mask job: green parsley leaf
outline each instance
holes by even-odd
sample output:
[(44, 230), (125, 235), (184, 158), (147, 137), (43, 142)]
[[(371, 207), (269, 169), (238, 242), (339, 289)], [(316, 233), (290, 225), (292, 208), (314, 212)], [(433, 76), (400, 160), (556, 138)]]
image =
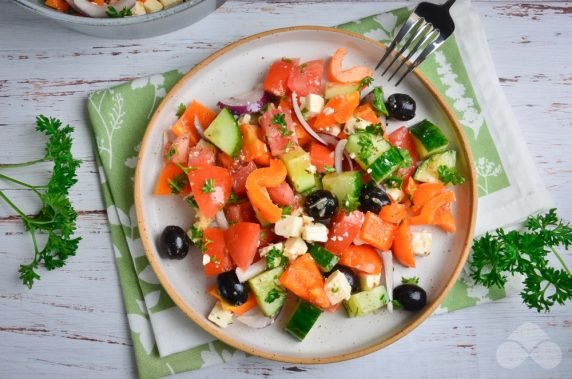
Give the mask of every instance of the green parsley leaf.
[(372, 103), (372, 106), (378, 115), (382, 114), (388, 117), (389, 113), (385, 104), (383, 90), (379, 87), (375, 87), (372, 92), (373, 92), (374, 99)]
[(189, 183), (187, 174), (182, 173), (178, 175), (177, 175), (172, 179), (168, 179), (168, 183), (172, 193), (174, 194), (178, 194), (182, 192), (183, 188)]
[(203, 230), (202, 230), (198, 228), (194, 225), (192, 225), (188, 231), (187, 234), (192, 243), (200, 250), (203, 252), (207, 251), (206, 250), (206, 246), (212, 241), (205, 239)]
[(207, 179), (204, 184), (202, 188), (202, 192), (206, 194), (208, 193), (212, 193), (215, 191), (214, 186), (214, 179)]
[(354, 211), (358, 208), (360, 204), (359, 201), (359, 197), (358, 197), (354, 195), (348, 194), (345, 198), (342, 205), (347, 211), (349, 213), (353, 212)]
[(281, 290), (277, 288), (272, 288), (268, 293), (264, 301), (267, 303), (271, 303), (273, 302), (284, 295), (284, 291)]
[[(554, 208), (545, 214), (528, 217), (522, 230), (513, 230), (508, 232), (500, 228), (494, 233), (487, 233), (473, 242), (473, 253), (471, 261), (471, 276), (476, 283), (491, 287), (495, 286), (504, 287), (509, 275), (519, 274), (524, 276), (524, 288), (521, 293), (522, 301), (530, 308), (539, 311), (548, 311), (556, 304), (563, 305), (572, 299), (572, 273), (558, 252), (559, 246), (568, 249), (572, 244), (572, 228), (570, 224), (559, 219)], [(549, 261), (547, 256), (552, 253), (560, 263), (561, 268), (557, 270)]]
[(394, 299), (392, 300), (393, 308), (394, 310), (398, 310), (403, 308), (402, 304), (396, 299)]
[(360, 81), (358, 85), (358, 91), (360, 91), (365, 88), (369, 86), (373, 83), (374, 79), (372, 77), (368, 76), (367, 76)]
[(357, 132), (358, 138), (358, 146), (360, 147), (360, 151), (358, 153), (360, 160), (364, 161), (368, 161), (369, 158), (372, 153), (373, 149), (373, 144), (370, 137), (369, 133), (363, 132), (359, 132), (358, 134)]
[[(43, 158), (28, 162), (8, 164), (0, 164), (0, 169), (6, 169), (29, 166), (42, 162), (53, 162), (51, 177), (46, 185), (32, 185), (4, 174), (0, 174), (0, 178), (30, 190), (36, 195), (41, 204), (40, 211), (34, 216), (27, 215), (0, 190), (0, 196), (21, 218), (26, 230), (31, 234), (34, 250), (34, 257), (31, 263), (21, 265), (19, 269), (20, 278), (25, 285), (31, 288), (36, 280), (40, 279), (37, 270), (41, 263), (48, 270), (63, 267), (66, 263), (68, 258), (75, 255), (81, 238), (75, 236), (77, 214), (69, 199), (69, 190), (77, 182), (76, 173), (81, 161), (74, 158), (71, 152), (72, 146), (72, 133), (74, 129), (70, 125), (63, 126), (61, 121), (54, 118), (49, 118), (41, 115), (36, 118), (36, 130), (43, 133), (48, 137)], [(39, 246), (37, 240), (39, 235), (45, 236), (45, 243), (43, 247)]]
[(174, 155), (178, 153), (178, 150), (176, 146), (171, 146), (167, 151), (165, 154), (165, 158), (166, 160), (170, 160)]
[(190, 195), (186, 197), (185, 200), (188, 205), (194, 207), (194, 208), (198, 208), (198, 203), (197, 205), (196, 201), (192, 195)]
[(282, 216), (291, 215), (292, 213), (292, 207), (290, 206), (285, 206), (283, 207), (282, 208)]
[(331, 289), (332, 294), (333, 293), (337, 293), (339, 292), (339, 288), (337, 287), (335, 287)]
[(283, 254), (283, 250), (278, 249), (274, 246), (273, 248), (269, 250), (266, 257), (267, 263), (267, 267), (268, 269), (272, 269), (281, 266), (286, 266), (288, 263), (288, 258)]
[(178, 106), (176, 114), (176, 116), (180, 118), (184, 113), (185, 112), (187, 107), (186, 106), (184, 103), (180, 103)]
[(293, 134), (293, 131), (292, 131), (287, 128), (287, 124), (284, 113), (277, 113), (277, 114), (273, 116), (272, 123), (279, 126), (279, 132), (284, 136), (289, 136)]
[(403, 183), (403, 178), (398, 176), (389, 176), (384, 182), (385, 185), (389, 188), (401, 188)]
[(442, 166), (439, 166), (437, 172), (438, 170), (439, 179), (445, 184), (449, 184), (456, 185), (464, 183), (465, 179), (454, 169), (452, 169), (444, 165), (440, 165)]
[(335, 168), (328, 165), (324, 165), (324, 170), (326, 174), (333, 173), (337, 172)]
[(111, 18), (122, 18), (128, 16), (132, 16), (132, 11), (129, 9), (125, 7), (119, 11), (117, 11), (117, 9), (112, 6), (108, 6), (107, 10), (106, 11), (107, 16)]
[(402, 277), (401, 281), (403, 285), (404, 284), (411, 284), (418, 285), (419, 283), (419, 277), (414, 277), (408, 278)]
[(233, 191), (231, 191), (231, 193), (227, 201), (227, 204), (237, 204), (241, 202), (243, 200)]
[(376, 124), (371, 124), (367, 126), (364, 130), (369, 133), (378, 135), (383, 134), (384, 131), (380, 123)]

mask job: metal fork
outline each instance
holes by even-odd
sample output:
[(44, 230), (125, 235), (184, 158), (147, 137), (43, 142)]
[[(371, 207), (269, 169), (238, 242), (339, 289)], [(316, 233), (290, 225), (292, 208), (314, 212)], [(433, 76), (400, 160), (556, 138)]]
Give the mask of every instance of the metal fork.
[[(454, 4), (456, 0), (448, 0), (444, 4), (440, 5), (424, 2), (420, 3), (414, 10), (393, 40), (381, 59), (375, 69), (377, 70), (397, 47), (404, 37), (408, 37), (399, 49), (382, 73), (382, 77), (397, 60), (400, 57), (402, 57), (400, 64), (389, 78), (389, 81), (397, 74), (406, 62), (413, 62), (407, 68), (405, 72), (394, 85), (399, 85), (404, 78), (420, 64), (448, 38), (453, 33), (455, 26), (449, 12), (450, 7)], [(408, 50), (409, 46), (413, 43), (413, 47)], [(407, 56), (403, 57), (407, 50)]]

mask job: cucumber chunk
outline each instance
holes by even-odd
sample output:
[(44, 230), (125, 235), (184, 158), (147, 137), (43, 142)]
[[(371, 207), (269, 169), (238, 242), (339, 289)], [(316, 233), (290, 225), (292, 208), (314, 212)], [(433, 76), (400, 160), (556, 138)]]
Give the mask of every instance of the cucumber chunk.
[(355, 317), (362, 316), (375, 311), (386, 305), (388, 303), (389, 299), (386, 288), (383, 286), (379, 286), (369, 290), (360, 292), (352, 295), (349, 299), (343, 302), (344, 306), (349, 317)]
[(309, 303), (304, 301), (300, 301), (294, 313), (288, 322), (284, 329), (287, 332), (300, 341), (304, 339), (311, 329), (319, 317), (322, 312), (322, 310)]
[(452, 169), (456, 167), (456, 150), (449, 150), (442, 153), (435, 154), (431, 156), (426, 160), (420, 164), (416, 170), (414, 175), (414, 179), (421, 182), (437, 183), (441, 183), (441, 180), (439, 178), (438, 170), (440, 166), (445, 166)]
[(219, 113), (204, 132), (204, 135), (207, 139), (221, 150), (230, 156), (234, 157), (240, 153), (242, 145), (240, 129), (234, 117), (228, 109), (224, 108)]
[(392, 146), (389, 150), (384, 153), (369, 167), (368, 171), (373, 179), (378, 183), (386, 179), (392, 175), (403, 165), (404, 159), (398, 148)]
[(348, 198), (359, 198), (362, 185), (361, 173), (357, 171), (348, 171), (346, 172), (326, 174), (322, 179), (323, 188), (333, 193), (337, 197), (339, 204), (344, 204), (344, 201)]
[(385, 152), (389, 150), (391, 147), (390, 143), (381, 136), (364, 131), (355, 133), (349, 136), (345, 149), (350, 155), (354, 159), (358, 162), (363, 169), (367, 169), (373, 162)]
[(333, 268), (339, 261), (339, 257), (335, 255), (326, 249), (321, 246), (317, 245), (311, 245), (308, 252), (312, 257), (320, 269), (324, 272), (330, 272)]
[(411, 133), (419, 156), (422, 160), (430, 156), (430, 155), (444, 151), (448, 145), (448, 140), (441, 130), (433, 123), (427, 120), (424, 120), (409, 128)]
[(319, 187), (319, 177), (308, 170), (311, 164), (310, 158), (310, 154), (300, 149), (296, 149), (284, 154), (280, 157), (284, 164), (286, 165), (288, 176), (296, 191), (300, 193), (314, 189)]
[(325, 90), (325, 98), (329, 100), (336, 96), (342, 95), (341, 96), (357, 91), (359, 87), (359, 83), (340, 84), (338, 83), (327, 83)]
[(248, 280), (249, 285), (255, 296), (255, 298), (263, 314), (269, 317), (272, 317), (276, 315), (282, 307), (286, 298), (286, 290), (279, 284), (278, 279), (285, 269), (280, 266), (268, 271), (266, 271)]

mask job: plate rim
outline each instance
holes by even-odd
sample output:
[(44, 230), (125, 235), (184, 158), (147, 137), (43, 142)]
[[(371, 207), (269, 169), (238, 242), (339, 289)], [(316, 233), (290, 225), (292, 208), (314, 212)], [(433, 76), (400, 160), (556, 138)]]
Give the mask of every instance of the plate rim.
[(444, 288), (431, 305), (425, 308), (407, 325), (387, 338), (351, 352), (323, 357), (300, 357), (265, 351), (248, 345), (228, 335), (186, 304), (175, 288), (170, 284), (165, 273), (161, 268), (158, 258), (152, 252), (153, 238), (148, 234), (143, 214), (142, 190), (141, 186), (142, 166), (139, 164), (146, 152), (147, 140), (150, 136), (150, 132), (163, 108), (179, 91), (183, 85), (213, 61), (240, 46), (271, 35), (300, 31), (311, 31), (330, 32), (359, 39), (385, 49), (385, 44), (356, 33), (331, 27), (306, 25), (272, 29), (245, 37), (234, 42), (213, 53), (196, 65), (179, 80), (168, 93), (158, 106), (148, 124), (140, 144), (141, 149), (138, 155), (135, 173), (134, 192), (135, 208), (140, 237), (145, 253), (154, 272), (165, 290), (182, 312), (205, 331), (225, 343), (235, 348), (256, 356), (277, 361), (298, 364), (321, 364), (338, 362), (361, 357), (386, 347), (402, 338), (418, 327), (423, 321), (429, 317), (442, 302), (455, 283), (468, 258), (476, 222), (477, 195), (476, 176), (472, 151), (460, 123), (455, 114), (442, 96), (431, 82), (418, 70), (412, 71), (441, 107), (453, 128), (453, 132), (460, 142), (461, 151), (468, 166), (468, 177), (464, 185), (469, 186), (469, 225), (464, 239), (462, 251), (454, 269)]

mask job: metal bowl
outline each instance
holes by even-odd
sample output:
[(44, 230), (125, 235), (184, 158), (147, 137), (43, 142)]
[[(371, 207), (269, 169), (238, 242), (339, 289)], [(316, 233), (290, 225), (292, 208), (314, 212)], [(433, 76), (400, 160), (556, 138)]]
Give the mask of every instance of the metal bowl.
[(156, 36), (172, 32), (192, 24), (198, 21), (214, 11), (227, 0), (189, 0), (179, 5), (154, 13), (139, 16), (120, 18), (106, 18), (100, 19), (66, 14), (54, 10), (44, 5), (42, 0), (13, 0), (19, 5), (35, 13), (53, 20), (68, 28), (82, 33), (104, 38), (117, 39), (135, 39)]

